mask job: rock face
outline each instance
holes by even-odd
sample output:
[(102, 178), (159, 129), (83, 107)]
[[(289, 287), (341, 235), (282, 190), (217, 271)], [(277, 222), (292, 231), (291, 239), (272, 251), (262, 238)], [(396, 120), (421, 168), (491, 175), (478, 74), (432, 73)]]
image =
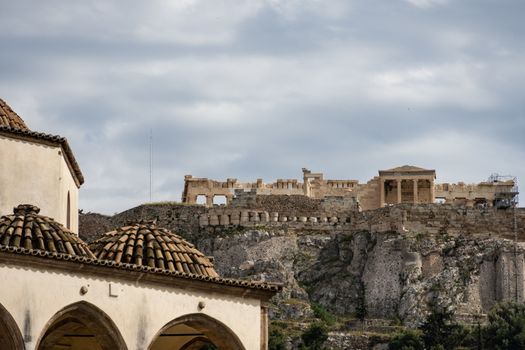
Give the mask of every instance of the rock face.
[[(403, 205), (366, 212), (350, 212), (345, 222), (330, 224), (272, 222), (251, 225), (201, 226), (198, 218), (208, 210), (202, 206), (157, 205), (136, 208), (112, 217), (103, 217), (93, 214), (81, 214), (81, 235), (90, 238), (96, 234), (82, 229), (97, 227), (91, 222), (104, 220), (102, 227), (117, 226), (132, 219), (158, 219), (158, 224), (176, 232), (196, 245), (204, 253), (214, 256), (216, 269), (221, 276), (279, 282), (285, 285), (283, 292), (275, 298), (271, 314), (272, 319), (305, 322), (314, 315), (310, 306), (314, 303), (337, 315), (350, 317), (360, 313), (369, 318), (399, 320), (405, 325), (414, 326), (423, 322), (429, 311), (429, 304), (434, 303), (453, 311), (458, 317), (467, 319), (473, 315), (486, 312), (497, 302), (504, 300), (524, 300), (524, 230), (525, 214), (523, 210), (516, 210), (517, 241), (508, 238), (514, 237), (514, 213), (510, 211), (462, 209), (436, 205)], [(343, 338), (332, 337), (331, 342), (344, 344)]]

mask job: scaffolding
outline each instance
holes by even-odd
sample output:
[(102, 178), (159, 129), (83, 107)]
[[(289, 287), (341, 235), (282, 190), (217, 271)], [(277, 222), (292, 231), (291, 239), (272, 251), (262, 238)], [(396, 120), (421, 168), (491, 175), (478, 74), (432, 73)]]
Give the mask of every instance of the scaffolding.
[(512, 182), (513, 186), (509, 188), (510, 187), (501, 187), (500, 191), (495, 193), (494, 206), (500, 209), (514, 208), (518, 206), (519, 202), (519, 193), (517, 177), (510, 175), (502, 175), (494, 173), (489, 177), (488, 182), (493, 184), (500, 183), (508, 183)]

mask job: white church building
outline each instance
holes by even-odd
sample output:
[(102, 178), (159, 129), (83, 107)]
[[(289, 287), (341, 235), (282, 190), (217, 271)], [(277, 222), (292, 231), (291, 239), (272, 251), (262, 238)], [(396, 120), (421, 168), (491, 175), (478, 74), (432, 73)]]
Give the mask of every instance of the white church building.
[(282, 289), (280, 285), (220, 278), (214, 268), (212, 260), (179, 236), (150, 222), (133, 223), (105, 234), (89, 245), (78, 238), (78, 189), (85, 179), (65, 138), (30, 131), (24, 122), (4, 101), (0, 100), (0, 276), (3, 286), (0, 290), (0, 349), (5, 350), (92, 350), (198, 350), (202, 349), (267, 350), (268, 321), (267, 310), (269, 299)]

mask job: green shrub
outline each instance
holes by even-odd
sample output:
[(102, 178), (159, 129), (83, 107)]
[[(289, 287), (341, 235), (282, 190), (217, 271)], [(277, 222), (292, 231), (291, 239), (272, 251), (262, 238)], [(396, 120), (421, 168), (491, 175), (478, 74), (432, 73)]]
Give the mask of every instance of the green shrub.
[(268, 349), (271, 350), (285, 350), (286, 348), (286, 338), (284, 334), (278, 329), (273, 327), (271, 327), (269, 331)]
[(406, 329), (397, 334), (393, 337), (389, 343), (388, 350), (424, 350), (425, 348), (423, 340), (421, 331), (417, 330), (410, 329)]
[(311, 325), (301, 336), (303, 344), (302, 349), (307, 350), (321, 350), (324, 342), (328, 339), (328, 329), (325, 324), (320, 322), (316, 322)]
[(333, 314), (326, 310), (323, 306), (319, 304), (313, 303), (312, 305), (312, 309), (316, 318), (318, 318), (328, 325), (329, 326), (331, 326), (335, 324), (336, 318)]
[(454, 349), (462, 344), (468, 333), (465, 327), (455, 322), (453, 317), (453, 313), (441, 308), (434, 307), (426, 322), (421, 327), (423, 334), (423, 340), (427, 349), (434, 349), (432, 348), (441, 349), (437, 346), (441, 346), (445, 349)]
[(485, 342), (485, 347), (496, 350), (525, 349), (525, 305), (520, 303), (508, 302), (496, 305), (488, 315), (488, 324), (483, 330)]

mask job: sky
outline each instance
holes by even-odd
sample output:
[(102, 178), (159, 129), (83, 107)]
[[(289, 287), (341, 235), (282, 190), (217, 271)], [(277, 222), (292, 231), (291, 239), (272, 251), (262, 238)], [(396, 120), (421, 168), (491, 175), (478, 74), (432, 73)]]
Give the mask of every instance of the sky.
[(0, 96), (21, 116), (32, 130), (65, 136), (69, 140), (86, 180), (80, 191), (80, 209), (112, 215), (149, 201), (150, 131), (152, 135), (152, 201), (180, 201), (186, 173), (221, 180), (232, 178), (250, 182), (262, 177), (268, 184), (279, 178), (302, 178), (301, 167), (324, 173), (326, 178), (369, 180), (380, 170), (408, 164), (437, 170), (437, 182), (479, 183), (494, 173), (509, 174), (525, 180), (525, 0), (207, 0), (118, 0), (0, 0)]

